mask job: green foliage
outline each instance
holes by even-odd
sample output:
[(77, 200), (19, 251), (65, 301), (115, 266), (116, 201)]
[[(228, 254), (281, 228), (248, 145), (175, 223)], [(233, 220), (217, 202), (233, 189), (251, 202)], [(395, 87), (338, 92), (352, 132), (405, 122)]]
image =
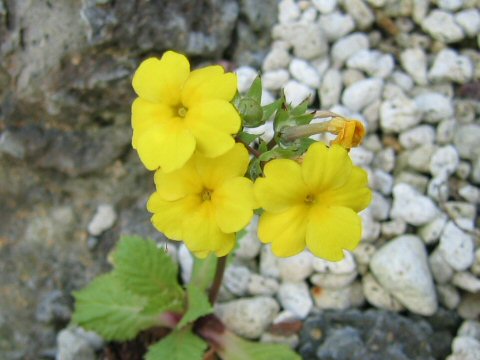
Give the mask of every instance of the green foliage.
[(273, 359), (278, 360), (301, 360), (301, 357), (287, 345), (281, 344), (273, 344), (253, 342), (246, 340), (234, 335), (230, 335), (231, 337), (228, 342), (228, 344), (222, 352), (221, 355), (222, 360), (242, 360), (246, 359), (253, 360), (269, 360)]
[(246, 97), (248, 97), (256, 101), (257, 103), (261, 103), (262, 93), (262, 84), (261, 79), (258, 75), (252, 83), (249, 90), (246, 95)]
[(75, 311), (73, 318), (74, 322), (89, 330), (95, 331), (107, 340), (125, 340), (134, 338), (139, 331), (146, 329), (155, 325), (163, 325), (161, 314), (167, 311), (180, 311), (184, 305), (184, 292), (177, 282), (177, 267), (169, 257), (150, 240), (145, 240), (138, 237), (124, 237), (119, 242), (114, 254), (114, 270), (108, 274), (100, 276), (83, 289), (73, 293), (76, 300)]
[(203, 291), (207, 290), (212, 283), (214, 278), (217, 265), (217, 256), (213, 253), (212, 253), (204, 259), (201, 259), (194, 257), (194, 263), (190, 283), (195, 285), (199, 289)]
[(247, 132), (242, 132), (236, 136), (241, 141), (246, 144), (250, 144), (259, 138), (261, 135), (246, 133)]
[(284, 99), (283, 97), (279, 99), (278, 99), (272, 103), (269, 104), (262, 107), (263, 111), (263, 115), (262, 122), (268, 121), (277, 111), (281, 109), (284, 103)]
[(207, 343), (197, 336), (192, 333), (190, 328), (188, 327), (179, 330), (175, 330), (166, 337), (157, 343), (149, 347), (148, 353), (146, 355), (145, 360), (199, 360), (203, 359), (203, 355), (207, 347)]
[(293, 107), (288, 104), (281, 109), (277, 111), (275, 116), (274, 123), (274, 128), (277, 138), (279, 133), (284, 127), (289, 126), (296, 126), (309, 124), (313, 118), (313, 114), (307, 113), (308, 107), (308, 100), (305, 100), (297, 106)]
[(205, 291), (198, 287), (194, 283), (190, 283), (187, 287), (187, 299), (188, 307), (187, 311), (184, 315), (179, 323), (178, 322), (177, 328), (181, 328), (189, 323), (193, 322), (199, 318), (213, 312), (213, 308), (209, 301)]

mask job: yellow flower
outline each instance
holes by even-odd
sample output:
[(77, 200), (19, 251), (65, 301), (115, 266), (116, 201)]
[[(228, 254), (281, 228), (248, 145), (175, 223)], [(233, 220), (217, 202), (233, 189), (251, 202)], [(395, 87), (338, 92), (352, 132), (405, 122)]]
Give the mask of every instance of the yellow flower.
[(233, 148), (223, 155), (216, 158), (208, 158), (196, 152), (182, 169), (167, 173), (160, 169), (155, 173), (155, 181), (157, 190), (150, 198), (147, 205), (148, 210), (153, 213), (152, 222), (157, 229), (173, 240), (183, 240), (189, 249), (198, 257), (205, 257), (211, 252), (215, 252), (217, 256), (223, 256), (227, 254), (233, 249), (235, 242), (235, 233), (245, 227), (251, 220), (255, 206), (252, 180), (243, 177), (249, 164), (249, 155), (243, 144), (235, 144)]
[(343, 249), (354, 250), (361, 238), (361, 219), (357, 213), (367, 207), (371, 200), (371, 192), (367, 185), (367, 175), (365, 171), (353, 165), (345, 149), (338, 145), (334, 145), (328, 148), (322, 143), (315, 143), (309, 147), (301, 164), (290, 159), (278, 159), (268, 162), (264, 169), (265, 177), (257, 179), (254, 185), (255, 196), (259, 204), (265, 210), (260, 219), (258, 233), (260, 240), (265, 243), (271, 243), (274, 254), (280, 257), (292, 256), (302, 251), (306, 246), (315, 255), (330, 261), (338, 261), (344, 257)]
[(233, 147), (234, 141), (231, 135), (237, 133), (241, 125), (240, 117), (230, 102), (234, 96), (237, 88), (236, 74), (224, 72), (222, 66), (210, 66), (190, 72), (190, 65), (186, 57), (168, 50), (161, 59), (150, 58), (142, 62), (134, 76), (132, 84), (138, 96), (132, 106), (133, 147), (137, 150), (141, 160), (150, 171), (161, 167), (166, 173), (181, 168), (190, 158), (195, 150), (208, 157), (215, 157), (223, 154)]
[(363, 140), (366, 132), (364, 124), (358, 120), (354, 120), (344, 119), (340, 117), (336, 117), (331, 120), (328, 124), (328, 131), (334, 134), (337, 134), (337, 138), (330, 143), (333, 144), (338, 144), (342, 146), (347, 149), (359, 146)]

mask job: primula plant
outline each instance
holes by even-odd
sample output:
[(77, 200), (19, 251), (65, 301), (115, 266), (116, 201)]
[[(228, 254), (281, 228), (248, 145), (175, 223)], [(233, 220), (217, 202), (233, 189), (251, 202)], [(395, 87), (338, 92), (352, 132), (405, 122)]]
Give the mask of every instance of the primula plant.
[[(293, 108), (283, 96), (269, 105), (261, 106), (261, 80), (257, 77), (247, 94), (238, 95), (236, 74), (225, 72), (221, 66), (210, 66), (191, 71), (189, 62), (185, 56), (168, 50), (161, 59), (149, 58), (140, 65), (133, 78), (133, 88), (138, 96), (132, 106), (133, 145), (146, 168), (153, 171), (156, 190), (148, 200), (147, 208), (152, 214), (153, 226), (172, 240), (183, 241), (195, 258), (192, 277), (188, 284), (178, 283), (177, 266), (167, 253), (153, 241), (134, 237), (125, 237), (120, 240), (112, 254), (113, 271), (97, 278), (84, 289), (74, 293), (76, 305), (73, 321), (85, 328), (96, 332), (107, 340), (123, 341), (135, 338), (141, 331), (156, 327), (168, 328), (169, 334), (148, 348), (145, 360), (168, 359), (190, 360), (219, 357), (225, 360), (300, 359), (287, 345), (257, 343), (242, 339), (230, 331), (213, 313), (228, 255), (232, 253), (243, 229), (250, 223), (255, 213), (259, 214), (258, 237), (264, 243), (271, 243), (273, 253), (279, 257), (293, 256), (307, 249), (316, 256), (331, 261), (343, 260), (345, 250), (353, 251), (361, 239), (362, 225), (358, 213), (369, 205), (371, 198), (366, 172), (353, 164), (348, 154), (349, 148), (360, 145), (366, 130), (360, 121), (347, 119), (329, 111), (308, 111), (307, 101)], [(274, 135), (271, 140), (252, 133), (249, 129), (264, 125), (267, 121), (273, 124)], [(328, 133), (337, 135), (328, 145), (311, 139), (312, 135)], [(324, 121), (311, 123), (314, 118)]]

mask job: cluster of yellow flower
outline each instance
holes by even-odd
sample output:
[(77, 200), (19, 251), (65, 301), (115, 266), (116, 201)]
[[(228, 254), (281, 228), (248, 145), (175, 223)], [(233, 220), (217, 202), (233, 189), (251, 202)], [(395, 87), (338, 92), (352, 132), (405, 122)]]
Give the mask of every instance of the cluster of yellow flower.
[(359, 143), (364, 135), (364, 128), (356, 122), (331, 122), (329, 131), (338, 134), (337, 140), (329, 147), (319, 142), (312, 144), (303, 156), (296, 159), (275, 159), (264, 164), (263, 176), (253, 181), (245, 176), (251, 158), (244, 145), (235, 141), (235, 135), (242, 130), (241, 117), (232, 102), (237, 90), (236, 74), (226, 73), (221, 66), (208, 66), (191, 72), (189, 61), (182, 55), (168, 50), (160, 59), (152, 58), (145, 60), (134, 74), (133, 87), (138, 96), (132, 107), (133, 145), (147, 169), (156, 170), (155, 177), (156, 190), (147, 203), (155, 227), (171, 239), (183, 241), (196, 256), (202, 258), (213, 252), (218, 256), (224, 256), (234, 249), (236, 233), (248, 225), (257, 208), (263, 209), (260, 219), (258, 233), (260, 240), (265, 243), (272, 243), (273, 252), (278, 256), (285, 257), (295, 255), (308, 247), (312, 254), (334, 262), (343, 258), (343, 249), (353, 250), (360, 241), (362, 228), (358, 212), (367, 207), (371, 200), (365, 171), (353, 165), (345, 148)]

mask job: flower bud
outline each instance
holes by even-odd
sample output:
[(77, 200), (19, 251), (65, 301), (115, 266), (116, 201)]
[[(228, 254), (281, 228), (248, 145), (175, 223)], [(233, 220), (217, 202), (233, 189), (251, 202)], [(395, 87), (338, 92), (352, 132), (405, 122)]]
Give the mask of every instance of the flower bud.
[(244, 122), (244, 126), (249, 127), (255, 127), (260, 125), (263, 121), (263, 111), (261, 105), (255, 100), (249, 97), (244, 97), (238, 102), (237, 108)]

